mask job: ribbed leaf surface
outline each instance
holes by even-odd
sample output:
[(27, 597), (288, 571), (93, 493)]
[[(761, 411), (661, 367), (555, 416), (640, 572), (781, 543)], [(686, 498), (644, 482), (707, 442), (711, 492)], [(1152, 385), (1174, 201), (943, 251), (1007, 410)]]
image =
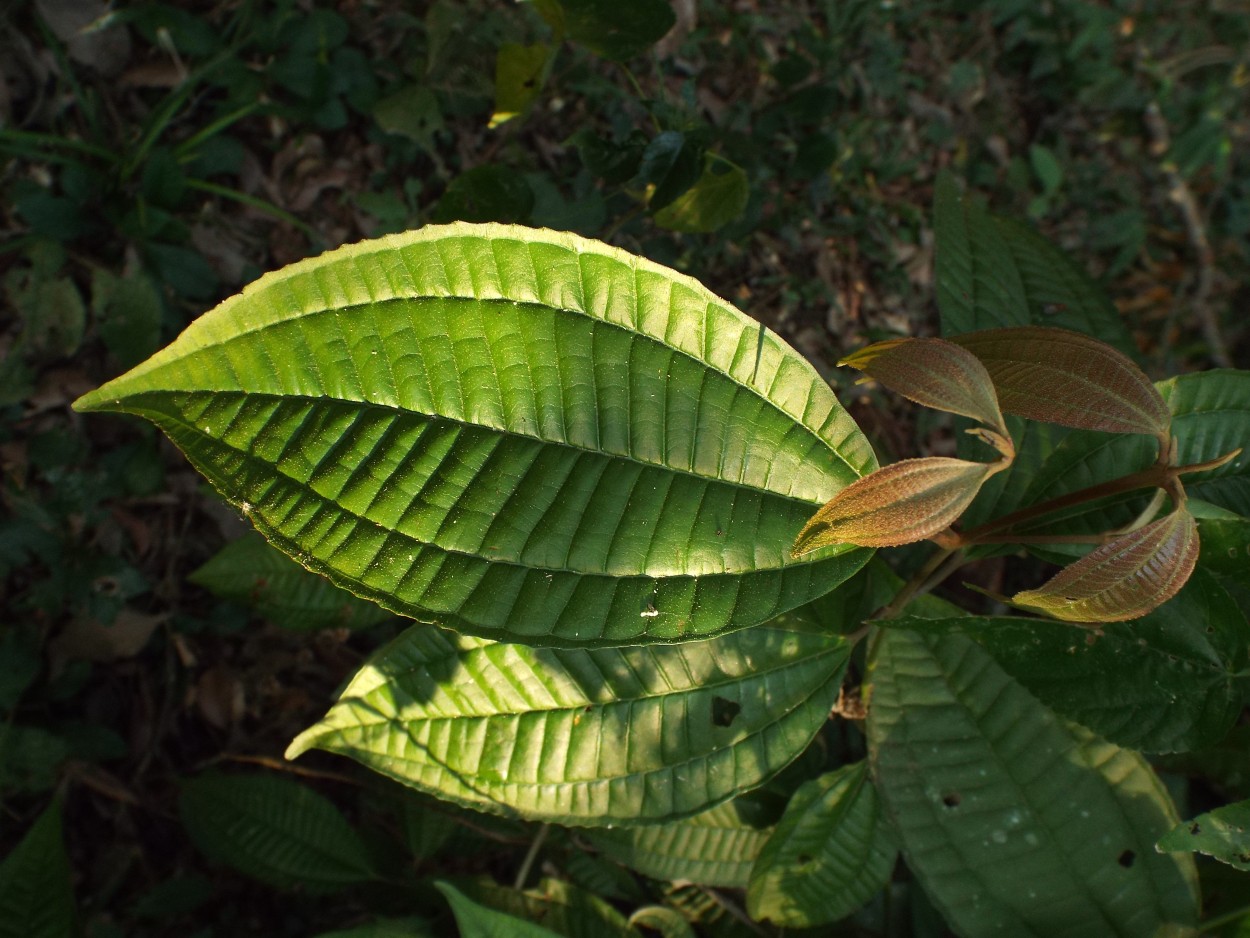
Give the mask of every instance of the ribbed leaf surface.
[(955, 932), (970, 938), (995, 935), (1094, 938), (1183, 934), (1196, 923), (1198, 899), (1194, 866), (1188, 858), (1158, 855), (1153, 845), (1178, 819), (1165, 791), (1142, 758), (1062, 722), (1010, 678), (974, 643), (959, 636), (923, 636), (900, 629), (881, 633), (870, 663), (872, 684), (868, 723), (870, 754), (878, 790), (900, 836), (908, 863)]
[(782, 341), (689, 278), (602, 244), (567, 234), (496, 225), (452, 225), (346, 247), (266, 276), (194, 323), (176, 342), (138, 368), (78, 401), (79, 409), (139, 413), (161, 426), (206, 476), (278, 547), (337, 583), (404, 615), (477, 634), (556, 644), (641, 642), (691, 638), (756, 624), (834, 587), (862, 565), (868, 553), (845, 546), (793, 564), (787, 550), (811, 511), (875, 465), (870, 447), (814, 369)]
[(197, 846), (212, 858), (253, 877), (276, 886), (323, 890), (377, 878), (362, 841), (331, 801), (299, 783), (273, 776), (228, 777), (207, 775), (185, 783), (179, 799), (179, 812), (184, 826)]
[(729, 802), (684, 819), (655, 825), (617, 827), (610, 830), (596, 830), (589, 833), (590, 841), (608, 856), (620, 863), (655, 879), (696, 883), (713, 887), (742, 888), (748, 884), (753, 864), (774, 829), (770, 826), (761, 826), (744, 817), (739, 803)]
[(860, 761), (807, 782), (796, 791), (774, 833), (765, 846), (752, 871), (747, 900), (750, 915), (787, 926), (806, 927), (838, 920), (854, 912), (888, 882), (898, 854), (893, 835), (882, 819), (876, 791), (868, 777), (867, 764)]
[(849, 647), (842, 639), (808, 630), (790, 630), (780, 622), (710, 640), (682, 644), (595, 649), (559, 649), (492, 643), (427, 627), (413, 627), (383, 649), (359, 672), (324, 719), (300, 735), (287, 751), (290, 758), (315, 747), (343, 754), (401, 782), (475, 809), (577, 825), (597, 826), (689, 815), (761, 784), (800, 754), (827, 718), (839, 690)]

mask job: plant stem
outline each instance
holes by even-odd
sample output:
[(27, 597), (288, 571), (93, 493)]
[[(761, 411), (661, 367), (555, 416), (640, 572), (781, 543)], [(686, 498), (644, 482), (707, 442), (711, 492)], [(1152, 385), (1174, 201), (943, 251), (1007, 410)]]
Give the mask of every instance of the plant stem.
[(523, 889), (525, 883), (528, 878), (537, 856), (550, 831), (550, 824), (543, 823), (530, 846), (514, 881), (514, 889), (519, 890)]

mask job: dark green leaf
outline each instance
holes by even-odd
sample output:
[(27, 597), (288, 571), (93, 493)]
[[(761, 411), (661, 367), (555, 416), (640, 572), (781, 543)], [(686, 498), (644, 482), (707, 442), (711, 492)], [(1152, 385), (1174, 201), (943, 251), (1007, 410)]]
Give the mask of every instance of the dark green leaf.
[(640, 938), (621, 913), (602, 898), (560, 880), (544, 879), (535, 888), (522, 891), (501, 886), (488, 879), (460, 880), (454, 884), (468, 899), (501, 913), (541, 925), (564, 938)]
[(1226, 519), (1200, 519), (1198, 523), (1201, 546), (1199, 565), (1218, 574), (1230, 576), (1245, 576), (1250, 569), (1250, 520), (1238, 518), (1234, 520)]
[(54, 802), (35, 822), (0, 866), (0, 938), (71, 938), (74, 934), (75, 905), (69, 862), (63, 842), (61, 808)]
[(648, 147), (648, 141), (640, 132), (634, 131), (624, 140), (610, 140), (600, 137), (587, 127), (574, 136), (582, 162), (589, 171), (609, 185), (622, 184), (639, 173), (643, 156)]
[(403, 88), (380, 100), (374, 105), (373, 114), (380, 127), (386, 132), (405, 136), (415, 141), (427, 150), (434, 149), (434, 134), (444, 128), (443, 116), (436, 96), (430, 88), (421, 84), (414, 84)]
[(140, 274), (119, 278), (101, 270), (92, 275), (92, 309), (96, 317), (101, 336), (110, 353), (125, 368), (133, 367), (156, 351), (160, 344), (163, 307), (159, 292), (147, 276)]
[(674, 231), (690, 233), (705, 233), (715, 231), (736, 219), (745, 209), (750, 194), (749, 183), (745, 172), (740, 167), (709, 153), (705, 158), (702, 173), (692, 186), (654, 214), (656, 224)]
[(1199, 852), (1213, 857), (1238, 869), (1250, 871), (1250, 800), (1222, 807), (1179, 824), (1159, 840), (1158, 849), (1165, 852), (1188, 851)]
[(274, 776), (235, 777), (207, 776), (185, 782), (179, 800), (179, 814), (194, 843), (210, 858), (226, 864), (247, 875), (281, 888), (299, 887), (310, 890), (333, 889), (378, 878), (359, 837), (331, 801), (301, 784)]
[(462, 938), (562, 938), (558, 934), (540, 926), (476, 903), (465, 896), (449, 883), (439, 881), (436, 886), (447, 899), (452, 908)]
[(357, 675), (325, 718), (291, 743), (288, 758), (315, 747), (346, 755), (398, 781), (474, 809), (566, 824), (601, 826), (689, 815), (763, 783), (801, 753), (824, 722), (838, 694), (849, 645), (784, 618), (775, 623), (701, 642), (599, 649), (562, 649), (491, 643), (424, 626), (413, 627), (378, 653)]
[(523, 222), (529, 218), (534, 202), (534, 194), (522, 175), (505, 166), (493, 164), (481, 164), (457, 176), (451, 183), (433, 211), (432, 220), (440, 224), (459, 220), (471, 222)]
[(436, 934), (425, 920), (417, 918), (405, 918), (401, 919), (380, 919), (373, 922), (344, 930), (321, 933), (316, 938), (435, 938)]
[(676, 19), (669, 3), (664, 0), (633, 0), (625, 4), (617, 0), (560, 0), (566, 37), (587, 47), (597, 54), (616, 61), (625, 61), (641, 53), (660, 40), (674, 24)]
[(1135, 936), (1185, 932), (1197, 923), (1198, 899), (1194, 867), (1186, 858), (1156, 854), (1153, 843), (1178, 820), (1167, 794), (1142, 758), (1062, 722), (1015, 682), (978, 645), (957, 635), (926, 635), (893, 629), (881, 632), (870, 657), (869, 747), (878, 789), (900, 837), (907, 862), (954, 930), (967, 938), (995, 935)]

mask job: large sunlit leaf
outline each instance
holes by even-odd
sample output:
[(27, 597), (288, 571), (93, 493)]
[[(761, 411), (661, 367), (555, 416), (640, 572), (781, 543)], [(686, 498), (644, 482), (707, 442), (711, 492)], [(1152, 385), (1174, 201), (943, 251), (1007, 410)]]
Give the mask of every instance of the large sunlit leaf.
[(1185, 588), (1170, 602), (1133, 623), (1111, 623), (1090, 632), (1062, 623), (1018, 617), (961, 616), (944, 619), (896, 618), (888, 626), (923, 630), (956, 631), (968, 636), (990, 652), (1000, 666), (1049, 707), (1115, 743), (1145, 752), (1171, 752), (1215, 745), (1226, 734), (1243, 708), (1242, 672), (1250, 662), (1250, 627), (1243, 612), (1213, 576), (1198, 568)]
[(1158, 849), (1162, 851), (1195, 851), (1211, 856), (1238, 869), (1250, 871), (1250, 800), (1220, 807), (1179, 825), (1159, 840)]
[(1114, 348), (1094, 338), (1068, 330), (1049, 327), (1028, 326), (979, 331), (954, 337), (951, 341), (973, 354), (987, 368), (1003, 412), (1080, 429), (1122, 433), (1141, 433), (1157, 436), (1167, 431), (1171, 415), (1160, 393), (1136, 364)]
[(205, 854), (246, 874), (281, 888), (332, 889), (379, 878), (361, 839), (331, 801), (306, 786), (278, 776), (205, 776), (185, 782), (179, 798), (179, 813), (188, 835)]
[(896, 546), (928, 538), (949, 527), (972, 502), (985, 479), (1000, 468), (1001, 464), (973, 462), (943, 457), (925, 457), (905, 460), (887, 466), (848, 486), (812, 516), (795, 541), (792, 553), (797, 556), (832, 545), (849, 544), (877, 547)]
[(1124, 621), (1139, 618), (1173, 597), (1183, 586), (1195, 567), (1199, 553), (1199, 539), (1196, 521), (1186, 509), (1181, 508), (1138, 529), (1116, 537), (1065, 567), (1039, 588), (1017, 592), (1012, 598), (1012, 604), (1071, 622), (1096, 623)]
[(771, 624), (700, 642), (598, 649), (562, 649), (491, 643), (424, 626), (413, 627), (383, 649), (359, 672), (324, 719), (300, 735), (287, 751), (290, 758), (315, 747), (343, 754), (401, 782), (475, 809), (575, 825), (600, 826), (689, 815), (761, 784), (801, 753), (825, 721), (838, 693), (849, 647), (842, 638), (823, 634), (788, 616)]
[(1010, 677), (975, 643), (958, 635), (923, 635), (903, 630), (882, 631), (870, 659), (869, 753), (878, 790), (898, 832), (907, 861), (955, 932), (966, 937), (1014, 935), (1103, 938), (1185, 934), (1196, 923), (1198, 898), (1194, 866), (1187, 857), (1157, 854), (1153, 844), (1178, 821), (1165, 790), (1139, 754), (1118, 748), (1058, 719)]
[(74, 934), (75, 905), (70, 866), (63, 839), (62, 812), (57, 802), (42, 813), (0, 865), (0, 937), (5, 938), (71, 938)]
[(76, 403), (80, 409), (132, 412), (156, 422), (266, 537), (305, 566), (396, 612), (474, 634), (564, 645), (687, 639), (757, 624), (829, 590), (861, 567), (869, 554), (846, 545), (795, 564), (788, 554), (794, 537), (814, 510), (876, 464), (869, 445), (816, 371), (785, 343), (686, 276), (577, 235), (504, 226), (451, 225), (353, 245), (272, 273), (196, 321), (171, 347)]
[(682, 881), (717, 887), (742, 888), (748, 884), (752, 866), (773, 829), (760, 815), (756, 806), (749, 797), (734, 800), (686, 818), (661, 824), (626, 826), (590, 831), (587, 836), (593, 844), (616, 862), (658, 880)]
[(881, 817), (877, 795), (863, 761), (823, 775), (804, 784), (793, 795), (784, 814), (752, 870), (746, 905), (752, 916), (786, 926), (803, 928), (838, 920), (854, 912), (887, 883), (895, 864), (897, 848), (887, 823)]

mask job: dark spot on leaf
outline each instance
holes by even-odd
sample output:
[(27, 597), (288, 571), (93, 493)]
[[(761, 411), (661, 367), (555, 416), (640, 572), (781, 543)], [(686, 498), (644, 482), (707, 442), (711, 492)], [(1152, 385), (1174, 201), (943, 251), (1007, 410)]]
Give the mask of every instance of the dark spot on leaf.
[(1097, 640), (1097, 636), (1093, 633), (1088, 633), (1084, 639), (1087, 646), (1091, 646), (1095, 644)]
[(96, 579), (93, 584), (95, 592), (100, 595), (109, 597), (117, 595), (121, 589), (120, 583), (116, 577), (105, 575)]
[(1134, 851), (1125, 849), (1119, 856), (1117, 862), (1123, 867), (1127, 869), (1132, 867), (1136, 859), (1136, 855)]
[(1201, 826), (1197, 821), (1190, 823), (1189, 830), (1190, 835), (1198, 836), (1201, 832)]
[(799, 865), (806, 866), (812, 863), (814, 858), (811, 855), (804, 853), (797, 855), (796, 859)]
[(942, 796), (942, 803), (948, 808), (954, 808), (960, 805), (962, 800), (961, 796), (956, 792), (950, 792)]
[(741, 712), (741, 704), (720, 696), (714, 696), (712, 703), (712, 722), (718, 727), (729, 727)]

